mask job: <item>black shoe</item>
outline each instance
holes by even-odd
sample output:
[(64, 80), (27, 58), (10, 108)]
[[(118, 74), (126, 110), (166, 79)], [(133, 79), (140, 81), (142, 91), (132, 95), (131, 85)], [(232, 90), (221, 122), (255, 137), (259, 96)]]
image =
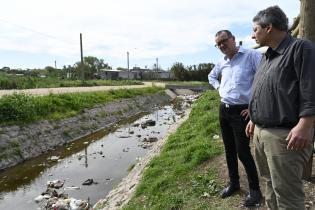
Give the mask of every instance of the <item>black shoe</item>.
[(221, 198), (225, 198), (230, 196), (236, 192), (240, 190), (240, 188), (239, 184), (229, 184), (228, 186), (221, 191), (220, 196)]
[(262, 202), (263, 201), (263, 197), (261, 191), (259, 190), (250, 190), (249, 194), (246, 197), (244, 202), (244, 206), (247, 207), (259, 206)]

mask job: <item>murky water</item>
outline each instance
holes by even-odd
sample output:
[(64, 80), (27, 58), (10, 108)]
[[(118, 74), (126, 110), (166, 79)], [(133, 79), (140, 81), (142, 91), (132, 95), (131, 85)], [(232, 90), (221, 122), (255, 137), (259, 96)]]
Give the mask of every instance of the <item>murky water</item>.
[[(84, 139), (79, 140), (70, 144), (66, 147), (61, 148), (49, 153), (0, 173), (0, 209), (17, 210), (39, 209), (39, 205), (33, 199), (46, 190), (46, 185), (47, 181), (57, 180), (66, 180), (63, 189), (58, 189), (58, 193), (63, 191), (71, 197), (86, 200), (89, 198), (91, 203), (93, 204), (100, 199), (105, 197), (111, 189), (119, 183), (123, 177), (127, 175), (129, 168), (136, 163), (138, 158), (144, 156), (149, 150), (140, 146), (144, 138), (153, 137), (160, 139), (165, 136), (170, 125), (176, 122), (180, 117), (176, 114), (171, 106), (166, 106), (161, 109), (151, 114), (143, 116), (131, 123), (126, 123), (111, 130), (113, 131), (103, 131)], [(141, 126), (133, 127), (134, 123), (141, 123), (150, 119), (155, 120), (157, 125), (142, 129)], [(92, 179), (98, 183), (87, 186), (81, 184), (88, 179)], [(81, 189), (69, 190), (65, 188), (75, 186)], [(53, 161), (49, 159), (54, 156), (58, 156), (59, 160)]]

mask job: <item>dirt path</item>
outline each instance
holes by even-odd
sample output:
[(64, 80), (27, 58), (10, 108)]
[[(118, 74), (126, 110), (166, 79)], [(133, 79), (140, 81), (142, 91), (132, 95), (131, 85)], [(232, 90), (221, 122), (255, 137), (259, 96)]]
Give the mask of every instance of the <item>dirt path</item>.
[[(234, 210), (240, 210), (249, 209), (243, 206), (242, 207), (243, 200), (245, 197), (248, 191), (248, 185), (247, 178), (244, 167), (243, 166), (241, 162), (239, 160), (239, 169), (240, 177), (241, 191), (235, 196), (233, 196), (223, 200), (225, 201), (231, 205)], [(313, 164), (312, 174), (312, 178), (308, 181), (304, 181), (305, 199), (305, 203), (306, 209), (311, 210), (315, 210), (315, 164)], [(220, 157), (216, 158), (217, 164), (216, 164), (219, 169), (219, 177), (221, 177), (221, 179), (222, 183), (227, 183), (229, 181), (227, 167), (225, 159), (225, 155), (221, 155)], [(267, 207), (264, 203), (263, 205), (259, 207), (252, 208), (250, 209), (261, 210), (267, 210)], [(261, 190), (264, 194), (265, 187), (265, 183), (261, 178), (260, 181)], [(315, 156), (313, 156), (313, 163), (315, 160)], [(253, 148), (253, 145), (251, 145), (251, 148)]]
[(141, 85), (137, 85), (121, 86), (103, 86), (83, 87), (70, 87), (50, 88), (43, 88), (33, 89), (13, 90), (0, 90), (0, 97), (4, 95), (9, 95), (15, 93), (22, 93), (20, 92), (27, 93), (33, 95), (40, 95), (38, 96), (47, 95), (51, 93), (54, 94), (64, 93), (83, 92), (105, 91), (110, 90), (125, 89), (138, 88), (153, 87), (151, 86), (165, 87), (165, 83), (153, 82), (142, 82), (145, 84)]

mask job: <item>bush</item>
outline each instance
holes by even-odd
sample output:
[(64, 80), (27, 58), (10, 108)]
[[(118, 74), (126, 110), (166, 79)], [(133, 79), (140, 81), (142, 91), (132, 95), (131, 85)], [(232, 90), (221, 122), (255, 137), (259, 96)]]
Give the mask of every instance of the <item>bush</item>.
[(36, 97), (23, 93), (15, 93), (12, 95), (6, 95), (0, 98), (0, 124), (9, 123), (26, 123), (41, 119), (57, 119), (70, 117), (75, 115), (84, 109), (93, 107), (97, 104), (110, 102), (116, 99), (125, 98), (130, 98), (135, 96), (153, 93), (157, 93), (163, 89), (155, 87), (157, 88), (145, 88), (121, 90), (114, 90), (101, 92), (81, 93), (60, 94), (58, 95), (52, 94), (45, 96)]
[(34, 103), (34, 99), (32, 96), (22, 93), (17, 94), (17, 93), (12, 94), (14, 95), (4, 96), (2, 97), (0, 101), (0, 118), (2, 122), (6, 122), (19, 121), (27, 122), (35, 120), (37, 115), (34, 112), (35, 105)]

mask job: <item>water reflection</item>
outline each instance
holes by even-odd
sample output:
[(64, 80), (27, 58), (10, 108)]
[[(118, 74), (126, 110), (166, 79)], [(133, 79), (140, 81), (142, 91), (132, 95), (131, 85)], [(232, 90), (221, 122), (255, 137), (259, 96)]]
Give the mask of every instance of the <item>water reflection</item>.
[[(108, 192), (125, 176), (130, 165), (135, 164), (138, 158), (143, 156), (149, 151), (143, 147), (143, 142), (144, 138), (153, 137), (159, 139), (164, 137), (170, 125), (174, 123), (179, 117), (170, 105), (165, 107), (151, 114), (143, 115), (126, 122), (121, 122), (124, 124), (114, 126), (110, 129), (101, 131), (88, 137), (69, 144), (41, 156), (0, 173), (0, 209), (37, 209), (38, 207), (33, 198), (45, 191), (47, 181), (59, 179), (65, 181), (64, 191), (71, 197), (85, 200), (89, 197), (92, 204), (98, 200), (105, 197)], [(156, 120), (155, 126), (148, 126), (143, 129), (140, 125), (148, 120)], [(94, 179), (98, 184), (93, 184), (89, 186), (81, 185), (87, 179)], [(72, 187), (76, 187), (80, 190), (68, 190)], [(54, 156), (59, 158), (54, 161)]]

